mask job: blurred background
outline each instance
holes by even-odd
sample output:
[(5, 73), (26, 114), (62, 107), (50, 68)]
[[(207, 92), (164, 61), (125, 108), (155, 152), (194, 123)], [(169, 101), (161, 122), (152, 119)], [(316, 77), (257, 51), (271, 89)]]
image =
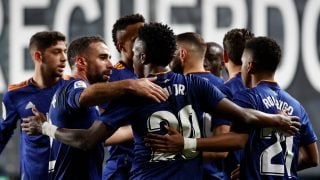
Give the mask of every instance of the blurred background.
[[(35, 32), (45, 30), (57, 30), (67, 35), (69, 41), (79, 36), (99, 34), (105, 38), (109, 47), (112, 51), (113, 63), (117, 62), (117, 53), (111, 39), (111, 28), (116, 19), (123, 15), (135, 13), (143, 14), (147, 21), (155, 21), (169, 24), (177, 34), (188, 31), (200, 32), (206, 41), (214, 41), (221, 45), (224, 34), (232, 28), (247, 28), (254, 32), (256, 36), (268, 36), (273, 38), (280, 44), (283, 51), (283, 59), (276, 78), (280, 85), (295, 97), (303, 104), (311, 119), (316, 133), (320, 138), (320, 123), (319, 119), (320, 105), (320, 63), (319, 59), (320, 47), (319, 19), (320, 11), (320, 0), (314, 0), (191, 0), (40, 0), (0, 0), (0, 99), (7, 88), (7, 84), (16, 83), (31, 77), (33, 69), (33, 64), (27, 50), (29, 39)], [(0, 156), (0, 179), (18, 179), (19, 173), (19, 131), (16, 130), (14, 136)], [(320, 179), (320, 166), (300, 172), (301, 179)], [(65, 72), (70, 73), (69, 66)]]

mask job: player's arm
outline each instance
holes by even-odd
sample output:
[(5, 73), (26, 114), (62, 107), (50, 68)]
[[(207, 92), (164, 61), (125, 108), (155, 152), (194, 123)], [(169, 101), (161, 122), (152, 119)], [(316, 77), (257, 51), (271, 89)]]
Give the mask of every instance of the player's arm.
[(301, 170), (306, 169), (312, 167), (318, 166), (319, 164), (319, 154), (316, 142), (311, 143), (311, 144), (299, 147), (299, 153), (298, 166), (298, 170)]
[(0, 131), (0, 153), (1, 153), (12, 136), (16, 127), (17, 127), (17, 123), (19, 119), (19, 116), (15, 109), (14, 105), (13, 104), (10, 100), (9, 95), (6, 93), (3, 98), (2, 107), (3, 107), (2, 112), (2, 117), (4, 117), (4, 119), (1, 118)]
[[(204, 162), (208, 162), (213, 161), (219, 159), (223, 159), (227, 157), (228, 153), (229, 152), (203, 152), (203, 158)], [(220, 134), (224, 134), (230, 132), (230, 126), (228, 125), (216, 125), (218, 126), (214, 126), (212, 132), (212, 137), (216, 136)]]
[(87, 107), (104, 103), (127, 93), (131, 93), (136, 95), (141, 96), (147, 97), (157, 102), (165, 101), (168, 97), (164, 90), (159, 86), (151, 82), (152, 81), (156, 80), (156, 78), (141, 78), (143, 79), (133, 80), (131, 79), (113, 82), (105, 83), (97, 83), (93, 84), (84, 90), (81, 94), (79, 100), (81, 107)]
[(220, 101), (219, 101), (214, 110), (214, 113), (219, 115), (224, 118), (229, 119), (234, 122), (243, 123), (261, 127), (261, 126), (270, 127), (274, 127), (284, 132), (292, 135), (299, 131), (299, 129), (301, 125), (298, 121), (299, 121), (299, 117), (293, 116), (288, 116), (280, 113), (278, 114), (269, 114), (256, 110), (248, 108), (243, 108), (232, 102), (226, 98), (224, 98)]
[(121, 126), (112, 136), (105, 140), (105, 146), (114, 145), (120, 144), (128, 141), (132, 141), (133, 139), (133, 132), (131, 126), (132, 125), (124, 125), (126, 126)]
[(113, 134), (114, 131), (109, 128), (101, 121), (95, 121), (89, 129), (74, 129), (60, 128), (48, 122), (44, 114), (40, 113), (40, 112), (33, 108), (33, 112), (35, 115), (24, 119), (23, 123), (21, 124), (22, 130), (26, 132), (29, 135), (39, 134), (43, 134), (53, 138), (65, 144), (84, 150), (89, 150), (96, 146), (97, 144), (102, 142)]
[[(96, 120), (89, 129), (74, 129), (58, 128), (53, 132), (48, 133), (42, 124), (42, 133), (51, 137), (63, 143), (71, 146), (77, 148), (84, 150), (89, 150), (96, 146), (98, 144), (104, 141), (104, 140), (112, 135), (114, 131), (110, 129), (101, 121)], [(55, 125), (49, 124), (50, 126), (54, 126)]]
[(176, 129), (168, 128), (168, 135), (163, 135), (153, 134), (151, 133), (146, 136), (148, 137), (144, 139), (147, 146), (151, 147), (154, 151), (161, 152), (170, 152), (175, 153), (180, 152), (183, 150), (188, 150), (209, 151), (222, 152), (239, 149), (244, 148), (248, 138), (248, 134), (244, 133), (238, 133), (232, 132), (220, 134), (209, 138), (186, 138), (181, 135)]

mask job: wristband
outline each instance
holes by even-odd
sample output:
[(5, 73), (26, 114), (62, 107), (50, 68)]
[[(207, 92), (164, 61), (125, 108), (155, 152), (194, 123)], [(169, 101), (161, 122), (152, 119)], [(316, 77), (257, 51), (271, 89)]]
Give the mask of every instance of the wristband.
[(48, 123), (47, 121), (43, 123), (42, 126), (42, 134), (46, 135), (50, 137), (55, 138), (55, 133), (57, 129), (57, 126), (54, 125), (49, 123), (49, 121)]
[(197, 142), (196, 138), (188, 138), (184, 137), (184, 150), (191, 150), (195, 151), (197, 146)]

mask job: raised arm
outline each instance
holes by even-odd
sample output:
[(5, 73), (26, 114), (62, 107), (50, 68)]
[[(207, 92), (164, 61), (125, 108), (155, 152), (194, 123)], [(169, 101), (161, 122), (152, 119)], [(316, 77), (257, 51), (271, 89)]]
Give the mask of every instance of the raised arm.
[(168, 96), (163, 89), (159, 86), (151, 82), (152, 81), (156, 80), (156, 78), (144, 78), (136, 80), (124, 80), (115, 82), (103, 83), (96, 83), (91, 85), (82, 92), (79, 101), (81, 107), (87, 107), (104, 103), (109, 101), (122, 95), (127, 93), (131, 93), (139, 96), (143, 96), (151, 99), (157, 102), (164, 101), (168, 98)]

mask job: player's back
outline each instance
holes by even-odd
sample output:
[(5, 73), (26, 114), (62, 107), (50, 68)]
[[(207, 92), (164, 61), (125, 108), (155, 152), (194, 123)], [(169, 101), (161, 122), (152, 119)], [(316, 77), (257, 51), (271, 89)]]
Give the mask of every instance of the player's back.
[[(241, 73), (242, 72), (239, 72), (232, 78), (225, 82), (224, 86), (220, 87), (220, 90), (226, 95), (228, 99), (232, 100), (233, 99), (233, 95), (237, 93), (239, 91), (246, 89), (246, 88), (242, 80)], [(228, 155), (227, 156), (224, 160), (224, 179), (230, 179), (231, 172), (237, 168), (238, 164), (240, 164), (240, 162), (243, 151), (242, 149), (238, 149), (240, 150), (229, 151)], [(232, 125), (232, 124), (229, 120), (225, 119), (220, 119), (216, 121), (213, 121), (213, 125), (217, 125), (216, 122), (225, 122), (229, 121), (229, 124)], [(231, 130), (232, 132), (232, 128), (231, 126)]]
[[(4, 120), (1, 124), (1, 135), (0, 146), (2, 151), (12, 135), (14, 130), (16, 127), (19, 120), (21, 124), (22, 119), (33, 115), (32, 111), (32, 107), (36, 107), (41, 112), (45, 114), (49, 112), (50, 103), (54, 93), (63, 83), (63, 79), (59, 80), (56, 84), (48, 88), (41, 89), (32, 84), (32, 79), (30, 79), (18, 84), (9, 85), (8, 90), (4, 95), (3, 100), (3, 110)], [(28, 136), (25, 132), (20, 130), (20, 164), (21, 178), (26, 179), (48, 179), (48, 166), (50, 150), (50, 142), (47, 136), (42, 135)]]
[[(106, 164), (103, 171), (103, 178), (106, 179), (110, 179), (110, 177), (116, 178), (127, 179), (130, 175), (129, 171), (130, 172), (133, 156), (133, 141), (129, 141), (116, 145), (108, 146), (108, 155), (109, 155), (106, 161)], [(121, 61), (120, 61), (116, 64), (115, 64), (110, 77), (109, 82), (112, 82), (127, 79), (137, 79), (137, 77), (134, 73), (133, 69), (128, 67)], [(123, 123), (123, 125), (127, 125), (131, 123), (129, 119), (128, 121)], [(107, 104), (105, 107), (107, 108)]]
[[(50, 163), (54, 165), (52, 175), (52, 179), (101, 179), (102, 170), (103, 152), (102, 144), (100, 144), (91, 150), (85, 151), (66, 145), (54, 139), (53, 141), (51, 152), (51, 159)], [(79, 104), (79, 99), (81, 92), (88, 86), (83, 80), (73, 79), (65, 83), (65, 85), (57, 90), (53, 98), (49, 112), (49, 120), (55, 125), (60, 128), (81, 129), (88, 129), (96, 119), (98, 119), (98, 107), (81, 108)]]
[[(164, 125), (167, 125), (178, 130), (186, 137), (200, 137), (201, 118), (202, 112), (212, 110), (216, 103), (222, 99), (224, 95), (207, 81), (192, 75), (185, 76), (169, 72), (163, 74), (157, 75), (156, 83), (166, 90), (170, 95), (168, 100), (162, 103), (158, 103), (139, 97), (124, 97), (118, 101), (120, 105), (107, 112), (103, 121), (111, 125), (122, 119), (129, 117), (135, 117), (131, 121), (134, 134), (135, 144), (134, 150), (133, 175), (132, 179), (146, 179), (150, 178), (157, 179), (179, 179), (183, 178), (192, 179), (200, 179), (202, 174), (201, 161), (198, 152), (185, 151), (182, 153), (177, 154), (152, 152), (150, 148), (145, 146), (144, 140), (145, 136), (149, 133), (166, 134), (166, 129)], [(116, 118), (112, 113), (117, 115)]]
[[(203, 164), (205, 178), (224, 179), (223, 164), (223, 160), (221, 159), (217, 160)], [(207, 113), (203, 113), (203, 126), (199, 128), (201, 128), (203, 137), (211, 137), (213, 133), (212, 130), (214, 126), (227, 125), (231, 124), (230, 123), (229, 121), (222, 119), (212, 119), (211, 115)], [(190, 73), (195, 76), (199, 77), (207, 81), (215, 86), (220, 89), (224, 86), (224, 83), (222, 79), (212, 74), (208, 71), (206, 72), (198, 72)]]
[[(280, 111), (288, 110), (288, 115), (292, 115), (300, 117), (300, 122), (302, 125), (300, 133), (293, 136), (288, 137), (279, 132), (274, 128), (252, 128), (249, 130), (249, 138), (244, 150), (244, 156), (241, 162), (241, 179), (298, 179), (297, 175), (299, 147), (301, 145), (307, 145), (315, 141), (316, 141), (316, 136), (313, 130), (308, 117), (304, 109), (300, 104), (300, 103), (283, 90), (274, 82), (261, 82), (254, 88), (245, 90), (235, 95), (235, 102), (241, 106), (256, 109), (268, 113), (276, 114)], [(248, 131), (244, 126), (243, 130)]]

